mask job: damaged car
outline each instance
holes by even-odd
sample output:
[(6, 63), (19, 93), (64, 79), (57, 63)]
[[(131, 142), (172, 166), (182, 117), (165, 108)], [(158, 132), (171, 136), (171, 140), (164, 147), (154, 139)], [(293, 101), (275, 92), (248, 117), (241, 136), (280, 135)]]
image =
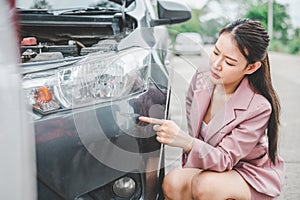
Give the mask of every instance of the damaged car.
[(169, 39), (165, 25), (180, 23), (190, 19), (192, 11), (184, 4), (176, 1), (164, 0), (153, 1), (147, 0), (120, 0), (80, 1), (32, 0), (28, 1), (16, 0), (20, 49), (20, 57), (23, 81), (22, 85), (28, 105), (33, 107), (29, 117), (34, 126), (36, 155), (38, 198), (42, 200), (65, 199), (88, 200), (113, 199), (117, 200), (130, 199), (163, 199), (160, 186), (164, 173), (164, 148), (155, 139), (156, 135), (151, 126), (137, 120), (140, 115), (168, 119), (168, 110), (170, 90), (167, 63)]

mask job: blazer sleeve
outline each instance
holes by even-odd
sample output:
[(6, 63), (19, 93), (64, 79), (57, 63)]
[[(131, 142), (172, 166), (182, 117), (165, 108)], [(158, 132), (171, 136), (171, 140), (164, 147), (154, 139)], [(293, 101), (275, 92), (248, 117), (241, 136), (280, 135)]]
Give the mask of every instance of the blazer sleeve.
[(228, 133), (217, 133), (220, 134), (226, 134), (223, 138), (216, 146), (212, 146), (204, 141), (197, 139), (194, 140), (192, 148), (190, 152), (186, 157), (183, 167), (207, 169), (221, 172), (223, 171), (232, 169), (239, 161), (247, 156), (254, 148), (260, 139), (265, 133), (271, 112), (271, 107), (268, 102), (255, 107), (256, 108), (251, 108), (251, 111), (245, 111), (247, 116), (234, 128)]

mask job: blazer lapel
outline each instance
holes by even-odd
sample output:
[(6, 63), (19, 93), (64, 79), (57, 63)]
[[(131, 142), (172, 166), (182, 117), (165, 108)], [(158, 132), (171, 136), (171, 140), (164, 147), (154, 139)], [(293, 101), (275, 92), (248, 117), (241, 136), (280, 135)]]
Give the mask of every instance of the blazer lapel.
[[(207, 130), (207, 137), (203, 140), (213, 145), (217, 144), (219, 141), (220, 137), (215, 138), (212, 140), (213, 137), (225, 126), (231, 122), (236, 119), (236, 114), (235, 110), (246, 110), (249, 105), (254, 95), (254, 93), (251, 88), (250, 86), (247, 78), (244, 78), (240, 84), (232, 97), (227, 101), (222, 110), (219, 111), (211, 120), (208, 125)], [(219, 136), (221, 136), (220, 133)]]
[(211, 97), (214, 85), (212, 83), (209, 76), (210, 72), (204, 72), (197, 75), (200, 77), (197, 77), (195, 87), (196, 85), (196, 89), (193, 96), (190, 113), (190, 121), (193, 133), (194, 136), (200, 139), (204, 139), (199, 135), (201, 125), (205, 114), (207, 109), (210, 102)]
[(205, 90), (198, 90), (194, 92), (193, 102), (191, 108), (191, 116), (190, 116), (192, 128), (193, 128), (193, 133), (196, 138), (200, 138), (199, 131), (200, 133), (200, 128), (205, 114), (207, 109), (210, 102), (211, 95), (211, 91), (207, 89)]
[(211, 120), (208, 124), (206, 131), (207, 130), (206, 138), (204, 138), (204, 141), (212, 143), (210, 141), (214, 135), (216, 135), (223, 127), (231, 122), (236, 118), (234, 110), (235, 109), (226, 103), (223, 108), (223, 109), (218, 112)]

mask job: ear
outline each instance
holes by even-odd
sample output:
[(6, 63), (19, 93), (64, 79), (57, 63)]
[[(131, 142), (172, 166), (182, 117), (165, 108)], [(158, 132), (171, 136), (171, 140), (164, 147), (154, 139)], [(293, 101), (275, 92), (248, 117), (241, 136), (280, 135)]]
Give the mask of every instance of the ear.
[(261, 67), (261, 62), (259, 61), (254, 62), (256, 63), (248, 64), (248, 65), (246, 69), (245, 75), (246, 74), (252, 74), (256, 71)]

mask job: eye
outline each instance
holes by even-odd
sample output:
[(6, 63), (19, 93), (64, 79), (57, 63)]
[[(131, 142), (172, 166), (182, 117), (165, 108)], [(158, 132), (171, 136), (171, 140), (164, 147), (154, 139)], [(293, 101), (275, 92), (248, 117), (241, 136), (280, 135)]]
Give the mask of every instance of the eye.
[(228, 64), (229, 66), (233, 66), (235, 65), (227, 61), (225, 61), (227, 65)]
[(214, 55), (219, 55), (219, 53), (218, 52), (214, 50), (214, 52), (213, 50)]

